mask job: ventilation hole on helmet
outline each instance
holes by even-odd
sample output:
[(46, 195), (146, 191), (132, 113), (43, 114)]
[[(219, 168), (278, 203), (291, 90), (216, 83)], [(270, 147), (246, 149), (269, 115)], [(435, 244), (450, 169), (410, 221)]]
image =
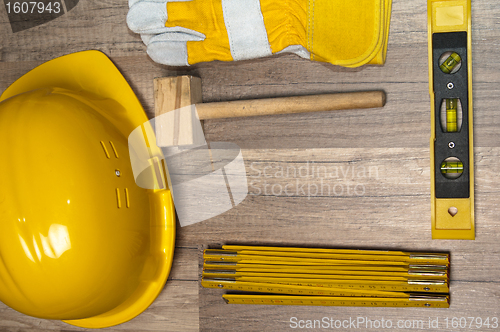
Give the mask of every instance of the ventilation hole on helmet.
[(110, 144), (116, 158), (120, 158), (119, 157), (118, 153), (112, 141), (109, 141)]
[(108, 151), (106, 147), (104, 142), (102, 141), (100, 141), (100, 143), (102, 147), (107, 158), (110, 159), (110, 156)]
[(129, 192), (127, 188), (125, 188), (125, 197), (126, 207), (129, 208), (130, 206)]
[(121, 203), (120, 192), (119, 188), (116, 188), (116, 193), (117, 203), (117, 207), (120, 208), (121, 208)]

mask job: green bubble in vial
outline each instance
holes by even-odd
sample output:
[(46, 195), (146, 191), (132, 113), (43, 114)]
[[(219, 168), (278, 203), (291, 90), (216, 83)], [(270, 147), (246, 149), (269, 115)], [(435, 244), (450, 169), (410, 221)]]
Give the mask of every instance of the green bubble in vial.
[(458, 99), (447, 99), (446, 102), (446, 131), (449, 132), (457, 132), (458, 128), (457, 113), (457, 109)]
[(463, 163), (460, 161), (443, 161), (441, 164), (441, 173), (445, 174), (454, 173), (463, 173)]
[(440, 69), (445, 73), (448, 74), (452, 73), (457, 66), (461, 64), (461, 57), (455, 52), (452, 53), (452, 54), (448, 56), (444, 62), (440, 65)]

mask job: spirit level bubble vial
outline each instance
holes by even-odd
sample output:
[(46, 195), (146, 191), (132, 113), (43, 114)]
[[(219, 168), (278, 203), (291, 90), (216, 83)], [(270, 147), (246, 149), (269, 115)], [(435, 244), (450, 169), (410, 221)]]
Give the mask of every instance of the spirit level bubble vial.
[(431, 174), (431, 214), (433, 239), (475, 239), (474, 210), (473, 127), (472, 82), (471, 38), (471, 0), (428, 0), (429, 83), (431, 106), (431, 140), (430, 144)]

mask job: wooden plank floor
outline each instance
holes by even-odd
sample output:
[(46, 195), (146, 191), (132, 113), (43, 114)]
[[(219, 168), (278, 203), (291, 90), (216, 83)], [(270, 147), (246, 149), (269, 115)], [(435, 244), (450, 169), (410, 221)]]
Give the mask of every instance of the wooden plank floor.
[[(141, 39), (126, 28), (127, 1), (82, 0), (72, 11), (46, 24), (12, 34), (5, 7), (0, 7), (0, 92), (17, 78), (43, 62), (68, 53), (89, 49), (98, 49), (109, 55), (128, 80), (151, 117), (153, 110), (153, 77), (189, 74), (202, 77), (204, 102), (249, 98), (377, 89), (386, 90), (388, 98), (387, 106), (381, 109), (239, 119), (205, 121), (205, 130), (208, 141), (232, 141), (242, 147), (249, 179), (250, 194), (239, 206), (217, 217), (178, 230), (174, 267), (164, 291), (147, 311), (132, 321), (106, 330), (113, 331), (275, 331), (290, 330), (290, 318), (309, 319), (363, 317), (370, 319), (425, 320), (439, 318), (440, 326), (429, 330), (446, 330), (443, 319), (457, 317), (500, 317), (500, 226), (498, 215), (500, 156), (500, 114), (497, 101), (500, 90), (500, 56), (497, 50), (500, 39), (500, 8), (494, 0), (473, 1), (473, 49), (476, 193), (476, 241), (432, 241), (430, 231), (430, 188), (429, 151), (430, 119), (428, 87), (426, 1), (394, 0), (387, 62), (385, 66), (348, 69), (312, 62), (288, 55), (238, 63), (208, 63), (186, 68), (165, 67), (154, 63), (148, 58)], [(452, 258), (451, 308), (442, 310), (371, 308), (262, 307), (230, 306), (223, 304), (220, 291), (199, 289), (199, 263), (201, 246), (235, 243), (450, 251)], [(83, 331), (64, 323), (27, 317), (0, 303), (0, 331)], [(278, 174), (279, 167), (311, 170), (322, 165), (337, 176)], [(323, 185), (329, 185), (330, 191), (314, 192)], [(282, 188), (291, 183), (294, 189), (285, 194)], [(495, 330), (482, 327), (463, 330)]]

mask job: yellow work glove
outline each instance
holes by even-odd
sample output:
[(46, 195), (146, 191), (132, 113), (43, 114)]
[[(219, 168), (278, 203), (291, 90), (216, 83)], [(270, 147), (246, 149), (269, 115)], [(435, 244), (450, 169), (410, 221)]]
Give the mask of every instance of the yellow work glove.
[(186, 65), (215, 60), (228, 61), (258, 58), (282, 52), (291, 52), (310, 59), (350, 67), (357, 67), (368, 63), (383, 64), (385, 59), (390, 16), (391, 0), (210, 0), (174, 1), (131, 0), (127, 21), (129, 28), (142, 36), (150, 56), (154, 61), (169, 65)]

